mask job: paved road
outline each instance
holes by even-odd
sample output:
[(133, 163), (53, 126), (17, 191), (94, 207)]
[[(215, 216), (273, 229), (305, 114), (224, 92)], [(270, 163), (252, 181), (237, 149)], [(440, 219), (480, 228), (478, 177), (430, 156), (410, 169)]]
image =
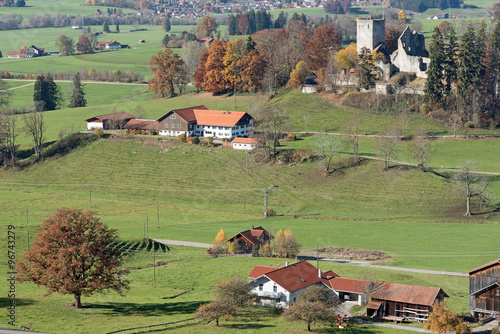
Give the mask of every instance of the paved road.
[[(146, 86), (149, 84), (145, 83), (133, 83), (117, 82), (99, 81), (83, 80), (82, 83), (89, 83), (104, 84), (119, 85), (140, 86)], [(35, 79), (2, 79), (7, 82), (10, 81), (16, 81), (35, 82)], [(64, 82), (71, 83), (74, 81), (70, 80), (54, 80), (54, 82)], [(20, 87), (16, 87), (14, 88), (18, 88)]]
[(352, 320), (359, 323), (361, 323), (376, 326), (389, 328), (396, 329), (400, 331), (410, 332), (431, 333), (433, 333), (431, 331), (420, 328), (419, 328), (397, 325), (386, 323), (380, 323), (368, 321), (354, 317), (350, 319)]
[(3, 90), (1, 91), (8, 91), (16, 89), (25, 87), (34, 85), (34, 83), (35, 82), (24, 85), (19, 86), (10, 88)]
[(18, 334), (22, 333), (24, 334), (28, 333), (29, 334), (52, 334), (50, 333), (36, 332), (28, 331), (24, 331), (13, 329), (12, 329), (5, 327), (0, 327), (0, 334)]
[(202, 243), (185, 241), (174, 240), (162, 239), (153, 239), (154, 241), (167, 245), (173, 245), (186, 246), (200, 248), (205, 248), (205, 249), (212, 246), (211, 244)]

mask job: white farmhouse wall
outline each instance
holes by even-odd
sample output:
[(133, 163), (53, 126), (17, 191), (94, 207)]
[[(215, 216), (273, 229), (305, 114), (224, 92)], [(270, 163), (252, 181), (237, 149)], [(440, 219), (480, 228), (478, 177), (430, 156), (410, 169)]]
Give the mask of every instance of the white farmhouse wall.
[[(256, 280), (252, 281), (252, 287), (251, 293), (255, 295), (260, 297), (260, 301), (262, 305), (269, 306), (286, 307), (292, 300), (289, 292), (266, 277), (261, 277)], [(262, 290), (260, 290), (260, 284), (262, 284)], [(276, 285), (276, 292), (274, 292), (274, 288)]]
[(88, 122), (87, 124), (87, 128), (88, 130), (99, 129), (103, 129), (103, 122)]
[(255, 144), (241, 143), (233, 143), (233, 149), (250, 150), (254, 149), (255, 148)]

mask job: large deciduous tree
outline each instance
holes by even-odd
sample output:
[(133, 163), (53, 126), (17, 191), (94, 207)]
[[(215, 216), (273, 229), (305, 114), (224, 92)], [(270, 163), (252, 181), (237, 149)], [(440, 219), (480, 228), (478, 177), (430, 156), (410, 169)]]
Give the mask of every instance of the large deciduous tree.
[(227, 83), (229, 89), (238, 90), (242, 90), (242, 80), (241, 76), (244, 69), (245, 69), (244, 58), (247, 52), (246, 47), (246, 41), (242, 38), (238, 38), (228, 43), (227, 47), (226, 52), (223, 58), (224, 73), (224, 77)]
[(227, 319), (236, 316), (236, 307), (232, 304), (225, 301), (215, 300), (209, 303), (199, 306), (196, 312), (199, 317), (210, 321), (215, 319), (216, 323), (216, 326), (219, 326), (219, 319)]
[(97, 292), (103, 293), (112, 290), (121, 293), (128, 288), (128, 282), (122, 277), (127, 271), (119, 269), (120, 263), (120, 253), (116, 250), (107, 247), (117, 239), (116, 230), (110, 229), (98, 219), (93, 211), (72, 210), (63, 208), (58, 210), (47, 218), (42, 224), (40, 233), (38, 233), (29, 251), (21, 256), (21, 260), (17, 264), (19, 281), (31, 281), (41, 286), (45, 286), (48, 294), (55, 292), (63, 294), (70, 294), (74, 296), (74, 306), (78, 309), (82, 307), (81, 296), (89, 296)]
[(290, 127), (288, 122), (289, 118), (283, 106), (281, 105), (273, 105), (271, 106), (265, 106), (257, 110), (255, 115), (255, 124), (256, 138), (258, 139), (260, 147), (262, 147), (264, 155), (262, 160), (269, 161), (276, 157), (279, 145), (279, 140), (284, 132)]
[(429, 315), (428, 320), (424, 324), (424, 329), (429, 330), (434, 333), (449, 333), (453, 332), (457, 334), (470, 334), (471, 332), (470, 328), (468, 327), (462, 319), (458, 318), (458, 316), (449, 310), (444, 300), (434, 304), (433, 311)]
[(476, 164), (472, 161), (468, 160), (458, 164), (456, 168), (458, 171), (453, 175), (452, 180), (455, 185), (457, 190), (461, 196), (465, 196), (466, 200), (466, 212), (463, 216), (471, 216), (471, 199), (477, 198), (480, 204), (488, 202), (487, 192), (490, 182), (490, 178), (475, 172)]
[(419, 129), (414, 137), (408, 146), (408, 150), (411, 156), (417, 160), (418, 164), (423, 171), (426, 164), (429, 160), (430, 156), (434, 153), (434, 148), (431, 141), (428, 137), (424, 129)]
[(284, 319), (289, 320), (294, 322), (298, 322), (302, 321), (306, 323), (308, 331), (311, 331), (311, 324), (323, 322), (332, 323), (335, 318), (335, 313), (325, 305), (320, 302), (313, 302), (305, 300), (298, 300), (289, 308), (284, 311), (281, 317)]
[(295, 237), (290, 230), (284, 230), (286, 231), (279, 230), (275, 238), (275, 242), (274, 249), (275, 253), (280, 257), (285, 258), (290, 258), (294, 257), (298, 254), (300, 250), (300, 246)]
[(223, 301), (228, 304), (233, 305), (236, 307), (244, 307), (249, 306), (252, 296), (250, 293), (252, 286), (247, 282), (238, 277), (234, 277), (227, 280), (216, 283), (214, 287), (214, 295), (217, 300)]
[(208, 56), (205, 65), (206, 72), (204, 78), (204, 89), (214, 94), (219, 94), (225, 91), (227, 87), (227, 81), (224, 75), (224, 65), (223, 60), (226, 53), (227, 46), (227, 42), (223, 40), (214, 40), (207, 50)]
[(26, 135), (32, 139), (34, 144), (35, 160), (40, 160), (42, 156), (42, 148), (44, 136), (46, 128), (42, 111), (32, 110), (32, 111), (23, 115), (24, 124), (24, 128)]
[(337, 29), (335, 24), (331, 23), (328, 23), (321, 26), (315, 30), (313, 35), (307, 44), (306, 49), (307, 61), (309, 66), (312, 70), (316, 70), (320, 68), (325, 68), (327, 64), (328, 54), (329, 50), (339, 50), (341, 45), (341, 35)]
[(83, 86), (81, 83), (80, 73), (76, 72), (73, 78), (73, 89), (70, 102), (68, 106), (70, 108), (85, 107), (87, 102), (85, 98), (85, 93), (83, 89), (84, 84)]
[(80, 35), (79, 38), (78, 42), (76, 44), (76, 48), (79, 53), (84, 54), (92, 53), (93, 52), (92, 45), (90, 41), (86, 35)]
[(212, 36), (213, 32), (217, 29), (218, 25), (213, 17), (207, 16), (205, 16), (198, 24), (195, 32), (197, 37), (208, 37)]
[(56, 41), (56, 46), (60, 48), (60, 53), (62, 56), (66, 56), (70, 55), (74, 53), (74, 43), (73, 39), (63, 34), (58, 37)]
[(152, 79), (149, 82), (148, 89), (155, 92), (155, 94), (164, 97), (167, 91), (170, 97), (174, 96), (174, 85), (180, 78), (182, 72), (182, 68), (184, 63), (178, 54), (174, 54), (171, 49), (168, 48), (158, 52), (156, 56), (152, 56), (150, 61), (151, 71), (154, 74)]

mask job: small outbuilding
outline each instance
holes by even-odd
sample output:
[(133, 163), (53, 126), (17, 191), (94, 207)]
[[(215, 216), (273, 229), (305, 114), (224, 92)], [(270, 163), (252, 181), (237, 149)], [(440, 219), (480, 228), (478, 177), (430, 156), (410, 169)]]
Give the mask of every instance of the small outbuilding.
[(486, 318), (491, 318), (500, 317), (500, 259), (487, 263), (468, 272), (469, 276), (469, 313), (474, 316), (476, 321)]
[(231, 142), (233, 149), (252, 150), (256, 148), (258, 142), (256, 139), (252, 138), (248, 138), (236, 137)]
[(124, 125), (131, 120), (136, 117), (126, 112), (121, 112), (119, 113), (115, 113), (97, 116), (92, 117), (86, 120), (87, 124), (87, 130), (102, 129), (106, 130), (113, 129), (123, 129)]

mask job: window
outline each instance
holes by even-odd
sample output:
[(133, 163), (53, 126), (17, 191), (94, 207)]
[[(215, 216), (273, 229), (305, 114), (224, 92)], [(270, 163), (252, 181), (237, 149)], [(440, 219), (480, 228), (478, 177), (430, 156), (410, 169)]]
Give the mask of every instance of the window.
[(259, 291), (263, 291), (263, 284), (259, 284)]
[(277, 293), (277, 286), (275, 283), (273, 287), (273, 292), (276, 293)]
[(168, 128), (169, 127), (168, 124), (165, 123), (165, 128)]
[(496, 297), (500, 297), (500, 289), (496, 289), (495, 294)]
[(175, 124), (171, 124), (171, 128), (175, 128)]
[(181, 129), (181, 124), (178, 124), (178, 128)]
[(176, 116), (175, 115), (171, 115), (170, 118), (172, 119), (176, 119)]

